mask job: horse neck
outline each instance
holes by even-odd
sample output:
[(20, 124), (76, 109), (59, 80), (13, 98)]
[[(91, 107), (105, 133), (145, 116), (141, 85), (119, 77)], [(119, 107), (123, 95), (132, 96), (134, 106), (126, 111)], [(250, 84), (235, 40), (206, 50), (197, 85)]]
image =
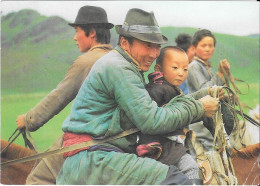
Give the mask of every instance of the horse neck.
[[(4, 158), (8, 158), (7, 159), (11, 160), (15, 159), (20, 158), (31, 155), (34, 153), (32, 150), (26, 148), (15, 144), (11, 144), (7, 149), (5, 153), (2, 155), (0, 155)], [(7, 144), (7, 142), (1, 140), (1, 149), (3, 149)]]
[(233, 157), (239, 157), (244, 159), (248, 159), (256, 157), (258, 157), (260, 150), (260, 143), (258, 143), (256, 144), (247, 146), (246, 148), (241, 149), (237, 151), (234, 150), (233, 153)]

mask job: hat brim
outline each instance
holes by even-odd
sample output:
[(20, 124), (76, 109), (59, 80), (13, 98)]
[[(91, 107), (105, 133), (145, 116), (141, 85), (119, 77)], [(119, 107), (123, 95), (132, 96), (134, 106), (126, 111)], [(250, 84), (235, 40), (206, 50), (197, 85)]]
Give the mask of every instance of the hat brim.
[(110, 29), (114, 27), (115, 26), (111, 23), (87, 23), (89, 24), (83, 23), (69, 23), (67, 24), (73, 27), (78, 26), (91, 25), (92, 24), (99, 25), (99, 24), (103, 26), (107, 29)]
[(164, 44), (168, 42), (168, 41), (167, 37), (166, 37), (160, 33), (142, 33), (126, 32), (123, 28), (122, 30), (122, 25), (116, 25), (115, 27), (118, 34), (124, 36), (128, 37), (132, 37), (140, 40), (143, 41), (151, 43), (160, 44)]

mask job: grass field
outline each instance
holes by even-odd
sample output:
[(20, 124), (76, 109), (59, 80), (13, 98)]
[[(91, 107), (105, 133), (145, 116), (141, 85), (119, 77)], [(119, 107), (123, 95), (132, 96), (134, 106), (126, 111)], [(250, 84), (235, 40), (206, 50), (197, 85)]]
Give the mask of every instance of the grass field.
[[(16, 127), (16, 119), (17, 115), (25, 113), (30, 109), (36, 105), (47, 93), (39, 93), (37, 94), (28, 94), (6, 95), (2, 95), (1, 100), (1, 139), (7, 140), (15, 129)], [(62, 135), (61, 126), (64, 120), (68, 115), (70, 111), (71, 105), (70, 103), (63, 111), (53, 118), (46, 124), (43, 127), (36, 131), (31, 133), (32, 136), (40, 151), (44, 151), (45, 150), (52, 145), (52, 144), (58, 137)], [(250, 85), (249, 93), (245, 95), (240, 95), (240, 100), (244, 103), (253, 108), (259, 103), (259, 83), (254, 83)], [(238, 84), (238, 87), (241, 89), (242, 93), (247, 93), (248, 91), (246, 84)], [(22, 137), (20, 135), (15, 142), (16, 144), (24, 145)], [(248, 114), (249, 109), (244, 109), (244, 113)]]
[[(37, 94), (28, 94), (18, 95), (6, 96), (2, 96), (1, 101), (1, 107), (2, 111), (1, 112), (1, 139), (7, 140), (11, 135), (16, 128), (16, 117), (21, 114), (25, 113), (36, 105), (47, 93), (41, 93)], [(46, 124), (37, 131), (31, 133), (32, 136), (36, 144), (40, 151), (46, 150), (58, 137), (62, 135), (61, 126), (65, 118), (66, 118), (70, 111), (71, 104), (69, 104), (64, 110), (54, 117)], [(15, 143), (25, 146), (21, 135), (16, 139)]]

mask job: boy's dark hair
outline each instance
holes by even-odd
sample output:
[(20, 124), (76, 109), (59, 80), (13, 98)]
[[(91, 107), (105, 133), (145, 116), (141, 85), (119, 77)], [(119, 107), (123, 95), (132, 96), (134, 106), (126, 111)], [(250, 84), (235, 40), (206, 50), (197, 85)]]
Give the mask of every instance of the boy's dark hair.
[(97, 42), (104, 44), (108, 44), (110, 43), (111, 33), (110, 35), (110, 30), (106, 28), (105, 27), (104, 25), (100, 24), (90, 24), (86, 25), (82, 25), (78, 26), (81, 27), (84, 31), (87, 37), (88, 36), (89, 36), (90, 31), (93, 29), (96, 31)]
[(213, 38), (214, 42), (214, 48), (216, 45), (216, 40), (215, 36), (211, 33), (211, 31), (204, 29), (197, 31), (194, 35), (193, 37), (192, 44), (193, 45), (196, 47), (199, 42), (200, 41), (205, 37), (207, 37), (208, 36)]
[(130, 45), (132, 45), (134, 38), (132, 37), (128, 37), (121, 35), (119, 35), (118, 44), (120, 47), (120, 41), (123, 36), (127, 41), (128, 41)]
[(179, 47), (185, 51), (186, 52), (187, 52), (189, 48), (192, 44), (192, 37), (190, 35), (183, 33), (184, 34), (179, 34), (175, 39), (175, 41), (177, 45), (177, 47)]
[(160, 54), (156, 60), (156, 64), (162, 65), (163, 64), (163, 60), (165, 56), (166, 51), (169, 50), (173, 50), (185, 53), (186, 55), (186, 52), (182, 49), (180, 47), (174, 46), (167, 46), (165, 47), (160, 50)]

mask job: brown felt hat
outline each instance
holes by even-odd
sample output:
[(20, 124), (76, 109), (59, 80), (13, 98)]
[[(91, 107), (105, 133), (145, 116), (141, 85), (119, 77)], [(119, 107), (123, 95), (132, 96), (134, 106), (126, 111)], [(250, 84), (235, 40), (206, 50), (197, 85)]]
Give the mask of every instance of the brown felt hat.
[(107, 29), (109, 29), (113, 28), (114, 25), (108, 22), (106, 11), (102, 8), (101, 7), (89, 6), (84, 6), (79, 9), (79, 10), (76, 18), (74, 23), (69, 23), (69, 25), (74, 27), (76, 26), (94, 24), (100, 24), (104, 25)]
[(158, 44), (162, 44), (167, 43), (168, 39), (164, 36), (161, 33), (160, 29), (156, 20), (153, 12), (150, 13), (137, 8), (134, 8), (129, 10), (127, 14), (123, 25), (116, 25), (115, 27), (118, 34), (123, 36), (136, 38), (142, 41)]

